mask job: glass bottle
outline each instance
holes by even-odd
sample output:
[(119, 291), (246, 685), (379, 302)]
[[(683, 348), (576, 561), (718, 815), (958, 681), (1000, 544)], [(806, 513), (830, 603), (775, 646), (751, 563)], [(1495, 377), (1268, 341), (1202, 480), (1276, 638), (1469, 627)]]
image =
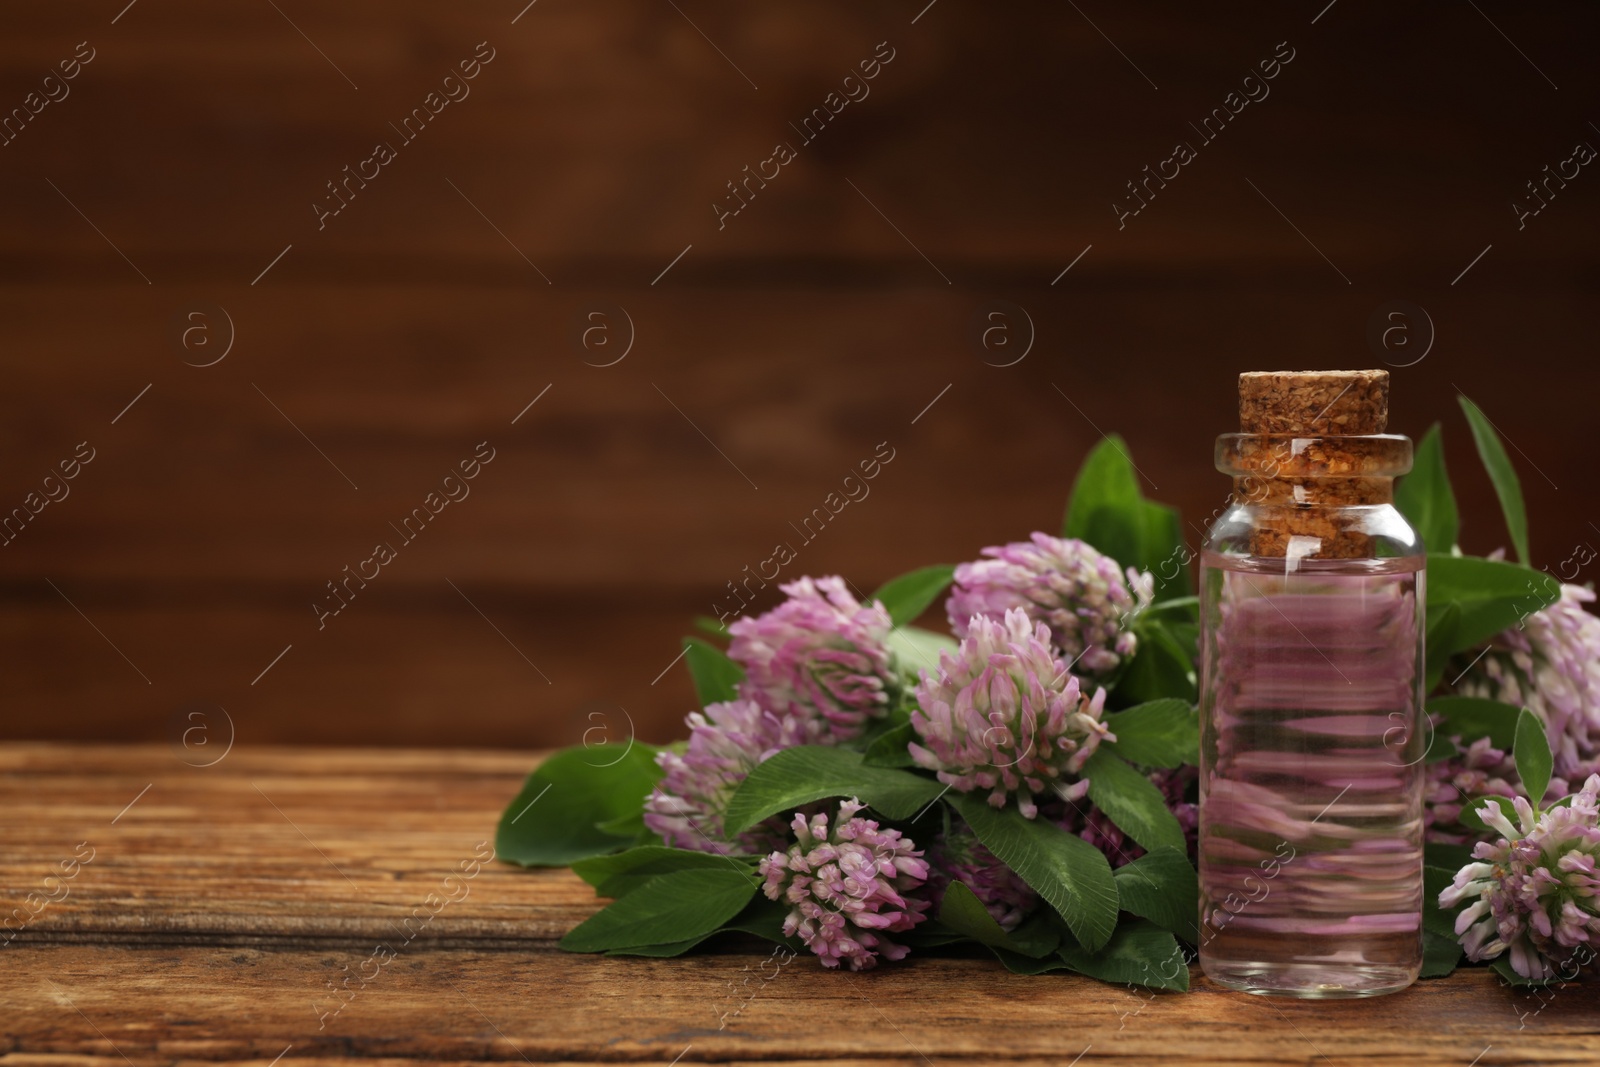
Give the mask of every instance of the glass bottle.
[(1422, 800), (1427, 721), (1423, 718), (1425, 555), (1419, 537), (1393, 505), (1393, 479), (1411, 469), (1411, 442), (1386, 432), (1388, 377), (1385, 371), (1251, 373), (1240, 376), (1241, 432), (1218, 438), (1216, 468), (1234, 478), (1234, 495), (1207, 535), (1201, 565), (1200, 962), (1212, 982), (1247, 992), (1317, 998), (1371, 996), (1401, 990), (1417, 978), (1422, 962)]

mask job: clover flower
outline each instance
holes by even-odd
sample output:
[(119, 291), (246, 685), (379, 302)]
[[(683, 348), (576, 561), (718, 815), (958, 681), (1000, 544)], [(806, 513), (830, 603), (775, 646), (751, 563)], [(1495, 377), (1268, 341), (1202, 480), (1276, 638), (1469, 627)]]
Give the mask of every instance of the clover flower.
[(1460, 747), (1460, 737), (1453, 737), (1459, 750), (1456, 754), (1427, 766), (1427, 784), (1424, 800), (1425, 835), (1428, 841), (1451, 844), (1475, 843), (1483, 834), (1460, 823), (1461, 810), (1476, 798), (1493, 795), (1512, 798), (1517, 795), (1515, 766), (1510, 754), (1493, 746), (1489, 738), (1481, 736), (1469, 746)]
[(1524, 619), (1521, 625), (1504, 631), (1491, 641), (1489, 651), (1467, 669), (1466, 678), (1455, 686), (1464, 695), (1486, 697), (1529, 708), (1544, 723), (1554, 758), (1555, 776), (1574, 782), (1600, 769), (1600, 619), (1583, 607), (1596, 600), (1595, 592), (1580, 586), (1562, 583), (1558, 601)]
[(796, 814), (791, 822), (796, 842), (785, 851), (773, 851), (759, 865), (765, 896), (792, 906), (782, 926), (786, 936), (799, 936), (828, 968), (844, 965), (857, 971), (875, 967), (879, 955), (891, 960), (903, 959), (909, 949), (884, 935), (907, 931), (924, 920), (931, 901), (916, 894), (929, 877), (929, 866), (911, 840), (894, 829), (880, 829), (878, 823), (857, 814), (864, 806), (856, 799), (841, 802), (831, 828), (827, 814)]
[(917, 766), (934, 771), (941, 782), (963, 792), (987, 790), (990, 805), (1001, 808), (1013, 795), (1022, 814), (1031, 820), (1038, 812), (1034, 796), (1050, 789), (1073, 800), (1087, 792), (1088, 781), (1075, 778), (1102, 739), (1114, 740), (1101, 718), (1106, 692), (1098, 689), (1092, 697), (1082, 694), (1079, 681), (1052, 652), (1049, 628), (1042, 622), (1035, 625), (1021, 609), (1009, 609), (1001, 620), (974, 616), (956, 653), (942, 653), (937, 674), (924, 670), (915, 692), (917, 705), (910, 718), (917, 740), (907, 746)]
[(1549, 808), (1535, 818), (1533, 807), (1520, 795), (1512, 801), (1519, 821), (1514, 826), (1495, 803), (1482, 806), (1483, 820), (1501, 835), (1497, 841), (1477, 843), (1473, 854), (1477, 862), (1465, 865), (1439, 897), (1440, 906), (1448, 908), (1471, 902), (1457, 917), (1455, 929), (1469, 960), (1489, 960), (1509, 951), (1511, 967), (1520, 975), (1531, 980), (1548, 980), (1573, 967), (1564, 977), (1575, 977), (1577, 968), (1594, 959), (1593, 947), (1600, 942), (1600, 878), (1595, 867), (1600, 851), (1600, 773), (1591, 776), (1568, 805)]
[(691, 732), (683, 753), (665, 749), (656, 757), (665, 774), (644, 802), (644, 824), (670, 846), (720, 854), (763, 852), (784, 839), (781, 826), (763, 824), (729, 839), (725, 836), (724, 815), (732, 793), (754, 767), (779, 749), (806, 742), (804, 722), (785, 719), (747, 699), (712, 704), (686, 717)]
[(1120, 569), (1118, 563), (1081, 540), (1056, 538), (1036, 531), (1029, 540), (983, 549), (985, 559), (958, 565), (946, 607), (951, 627), (958, 638), (965, 638), (971, 617), (982, 616), (998, 620), (1009, 610), (1020, 607), (1032, 621), (1046, 623), (1061, 656), (1085, 677), (1104, 677), (1135, 652), (1138, 642), (1128, 623), (1153, 600), (1154, 580), (1151, 573)]
[(789, 598), (773, 610), (731, 624), (729, 656), (747, 672), (739, 695), (769, 708), (782, 717), (806, 721), (810, 743), (835, 743), (856, 737), (867, 720), (887, 714), (897, 682), (886, 641), (893, 624), (886, 610), (877, 601), (863, 606), (836, 576), (814, 579), (804, 577), (781, 587)]
[(947, 833), (940, 836), (929, 853), (931, 871), (929, 881), (935, 903), (941, 903), (950, 882), (960, 882), (970, 889), (998, 924), (1007, 931), (1013, 930), (1032, 912), (1038, 901), (1037, 893), (1010, 868), (978, 841), (968, 826), (959, 819)]

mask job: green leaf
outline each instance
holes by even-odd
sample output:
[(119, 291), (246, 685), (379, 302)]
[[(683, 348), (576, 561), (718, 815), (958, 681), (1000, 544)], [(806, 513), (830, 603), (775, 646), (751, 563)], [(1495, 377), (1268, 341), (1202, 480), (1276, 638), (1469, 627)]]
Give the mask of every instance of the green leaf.
[(1192, 622), (1197, 620), (1199, 608), (1199, 596), (1190, 596), (1176, 597), (1158, 604), (1154, 604), (1146, 610), (1145, 616), (1164, 615), (1175, 615)]
[[(1474, 649), (1503, 630), (1518, 625), (1527, 616), (1558, 600), (1561, 584), (1550, 575), (1510, 563), (1474, 557), (1430, 554), (1427, 560), (1427, 604), (1429, 654), (1437, 650), (1446, 655)], [(1460, 613), (1453, 625), (1443, 632), (1436, 622), (1451, 605)]]
[(1534, 980), (1526, 978), (1518, 974), (1511, 965), (1509, 954), (1503, 954), (1491, 961), (1490, 966), (1500, 977), (1510, 985), (1517, 988), (1541, 988), (1551, 983), (1547, 980)]
[(1090, 453), (1077, 474), (1063, 524), (1063, 537), (1081, 539), (1123, 565), (1150, 571), (1156, 576), (1156, 601), (1188, 596), (1193, 591), (1188, 569), (1189, 553), (1184, 544), (1180, 517), (1176, 510), (1144, 499), (1138, 484), (1138, 476), (1121, 438), (1115, 434), (1106, 436)]
[(1460, 405), (1467, 418), (1476, 447), (1500, 501), (1517, 560), (1525, 565), (1530, 563), (1526, 509), (1519, 480), (1496, 431), (1492, 424), (1476, 404), (1463, 394), (1458, 397)]
[(1423, 964), (1418, 977), (1424, 979), (1446, 977), (1453, 973), (1462, 959), (1463, 951), (1454, 935), (1443, 935), (1430, 930), (1423, 930), (1424, 951)]
[(940, 798), (946, 789), (933, 779), (902, 770), (864, 766), (861, 753), (842, 748), (822, 746), (799, 746), (779, 751), (752, 770), (730, 798), (725, 817), (726, 834), (734, 835), (773, 815), (788, 812), (814, 801), (838, 797), (855, 797), (891, 820), (909, 820)]
[(618, 817), (596, 823), (596, 828), (606, 834), (630, 839), (634, 844), (648, 844), (658, 839), (644, 826), (642, 808), (636, 812), (631, 812)]
[(573, 872), (595, 889), (597, 895), (605, 897), (620, 897), (660, 875), (686, 869), (709, 868), (730, 869), (735, 862), (725, 856), (658, 845), (645, 845), (614, 854), (592, 857), (574, 862), (571, 866)]
[(932, 565), (905, 574), (889, 581), (873, 593), (871, 599), (879, 601), (888, 612), (895, 627), (908, 625), (920, 617), (951, 583), (955, 565)]
[(1117, 740), (1106, 746), (1130, 762), (1148, 767), (1173, 768), (1198, 762), (1198, 717), (1196, 711), (1182, 699), (1168, 698), (1143, 703), (1105, 716), (1105, 721)]
[(628, 745), (610, 744), (569, 748), (551, 755), (529, 776), (523, 788), (502, 815), (496, 834), (496, 853), (500, 859), (526, 866), (566, 866), (579, 859), (615, 851), (631, 843), (635, 835), (611, 833), (599, 827), (635, 816), (662, 773), (653, 761), (658, 749), (633, 740)]
[(684, 658), (692, 676), (698, 697), (702, 706), (735, 699), (739, 683), (745, 679), (744, 671), (721, 650), (703, 640), (696, 638), (685, 638), (683, 644), (685, 649)]
[(1425, 669), (1424, 692), (1431, 692), (1439, 687), (1456, 643), (1456, 635), (1461, 623), (1462, 614), (1460, 605), (1453, 601), (1441, 605), (1430, 602), (1427, 607), (1425, 619)]
[(1460, 757), (1462, 750), (1449, 737), (1436, 731), (1430, 734), (1427, 748), (1424, 755), (1424, 762), (1429, 765)]
[(905, 768), (915, 766), (907, 745), (916, 739), (914, 731), (908, 719), (890, 727), (872, 740), (863, 751), (863, 765), (870, 767)]
[(1020, 975), (1035, 976), (1049, 972), (1075, 969), (1058, 955), (1037, 959), (1001, 948), (996, 947), (991, 950), (1009, 972)]
[(1435, 423), (1424, 436), (1415, 451), (1412, 471), (1401, 480), (1395, 492), (1395, 504), (1421, 536), (1425, 547), (1434, 552), (1449, 553), (1456, 544), (1459, 536), (1459, 514), (1445, 465), (1440, 424)]
[(698, 630), (720, 640), (726, 641), (729, 635), (726, 624), (711, 616), (699, 615), (694, 617), (694, 627)]
[(1496, 795), (1473, 797), (1462, 805), (1458, 820), (1465, 827), (1490, 834), (1498, 833), (1484, 821), (1480, 811), (1486, 803), (1497, 806), (1504, 818), (1514, 826), (1518, 825), (1518, 818), (1512, 799)]
[(1426, 866), (1445, 870), (1453, 876), (1454, 872), (1474, 861), (1472, 856), (1473, 846), (1469, 844), (1450, 844), (1435, 842), (1426, 842), (1424, 848)]
[(958, 643), (949, 635), (910, 626), (901, 626), (891, 631), (886, 642), (887, 647), (894, 656), (900, 670), (911, 679), (916, 679), (920, 671), (925, 670), (937, 675), (941, 653), (958, 651)]
[(1525, 794), (1536, 810), (1541, 806), (1553, 772), (1553, 759), (1544, 725), (1530, 709), (1522, 708), (1516, 726), (1513, 756)]
[(606, 950), (604, 954), (608, 956), (625, 956), (659, 958), (672, 958), (680, 956), (699, 946), (716, 934), (724, 932), (726, 928), (722, 927), (683, 941), (659, 944), (622, 947)]
[(940, 908), (938, 919), (946, 926), (991, 948), (1002, 948), (1033, 958), (1042, 958), (1055, 951), (1060, 942), (1060, 936), (1048, 920), (1030, 921), (1023, 924), (1014, 932), (1004, 930), (967, 885), (959, 881), (951, 881), (946, 890)]
[(650, 946), (668, 946), (708, 936), (733, 918), (747, 905), (758, 889), (757, 879), (749, 872), (725, 863), (721, 868), (687, 869), (657, 876), (601, 910), (567, 934), (560, 942), (561, 948), (577, 952), (594, 952)]
[(735, 918), (715, 929), (681, 941), (659, 944), (624, 947), (607, 950), (606, 956), (629, 956), (663, 958), (677, 957), (701, 945), (714, 936), (731, 933), (745, 933), (791, 949), (788, 958), (779, 960), (775, 951), (764, 964), (769, 962), (779, 971), (795, 954), (806, 950), (801, 939), (786, 937), (782, 931), (783, 922), (790, 909), (789, 905), (769, 900), (758, 893)]
[(933, 918), (920, 924), (912, 930), (897, 935), (894, 939), (918, 950), (939, 947), (968, 941), (967, 936), (948, 927)]
[(1453, 884), (1456, 871), (1429, 865), (1424, 867), (1424, 887), (1422, 917), (1424, 929), (1454, 939), (1454, 915), (1446, 911), (1438, 904), (1439, 894)]
[(1091, 953), (1075, 945), (1063, 946), (1058, 953), (1072, 970), (1104, 981), (1180, 991), (1188, 990), (1189, 971), (1183, 950), (1172, 934), (1148, 922), (1135, 920), (1120, 924), (1108, 943), (1098, 952)]
[(1118, 889), (1105, 856), (1087, 842), (1047, 821), (1025, 819), (1014, 807), (995, 809), (979, 794), (951, 794), (951, 801), (981, 842), (1057, 910), (1080, 943), (1093, 950), (1105, 945), (1116, 925), (1118, 910)]
[(1137, 629), (1140, 639), (1138, 647), (1126, 670), (1115, 682), (1114, 694), (1119, 701), (1133, 704), (1144, 703), (1167, 698), (1176, 698), (1191, 704), (1197, 698), (1192, 651), (1185, 648), (1166, 621), (1160, 618), (1142, 619)]
[(1159, 790), (1145, 775), (1113, 752), (1104, 747), (1097, 749), (1084, 766), (1081, 774), (1090, 780), (1089, 798), (1122, 831), (1147, 850), (1169, 846), (1181, 852), (1186, 848), (1184, 833)]
[(1429, 713), (1441, 716), (1443, 720), (1438, 730), (1440, 735), (1458, 736), (1468, 745), (1479, 738), (1488, 737), (1494, 747), (1504, 750), (1512, 748), (1518, 717), (1521, 709), (1517, 706), (1484, 698), (1456, 696), (1435, 697), (1427, 702), (1426, 709)]
[(746, 933), (770, 942), (799, 950), (804, 949), (804, 943), (797, 937), (789, 937), (783, 933), (783, 924), (791, 909), (792, 905), (779, 901), (771, 901), (759, 893), (738, 916), (724, 927), (725, 931)]
[(1192, 944), (1198, 944), (1199, 889), (1196, 871), (1184, 852), (1167, 846), (1148, 852), (1136, 860), (1115, 870), (1114, 875), (1122, 909), (1149, 920)]

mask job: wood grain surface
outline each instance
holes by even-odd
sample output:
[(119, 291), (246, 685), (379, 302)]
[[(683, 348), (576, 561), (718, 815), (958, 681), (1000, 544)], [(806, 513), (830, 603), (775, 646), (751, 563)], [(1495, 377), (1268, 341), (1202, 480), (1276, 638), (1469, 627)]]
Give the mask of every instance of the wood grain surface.
[[(427, 898), (473, 857), (537, 756), (518, 753), (239, 748), (208, 768), (188, 766), (169, 748), (11, 744), (0, 750), (0, 809), (7, 812), (0, 868), (8, 912), (34, 891), (57, 896), (0, 950), (0, 1062), (8, 1066), (235, 1063), (301, 1065), (408, 1062), (906, 1064), (930, 1063), (1459, 1064), (1593, 1063), (1600, 1055), (1600, 1005), (1585, 985), (1534, 996), (1513, 991), (1480, 968), (1371, 1001), (1304, 1003), (1222, 993), (1198, 975), (1191, 995), (1148, 994), (1064, 975), (1022, 979), (986, 959), (929, 955), (863, 975), (830, 973), (803, 956), (774, 971), (761, 947), (731, 943), (676, 961), (566, 955), (553, 942), (597, 906), (588, 888), (567, 872), (530, 872), (488, 862), (434, 912)], [(44, 880), (85, 843), (94, 853), (64, 884)], [(373, 977), (346, 1000), (328, 992), (353, 972)], [(394, 947), (394, 958), (365, 968), (379, 942)], [(404, 926), (420, 908), (427, 924)]]
[[(660, 677), (688, 627), (884, 441), (897, 453), (870, 493), (800, 549), (791, 574), (842, 572), (864, 591), (899, 572), (1055, 526), (1077, 464), (1105, 432), (1123, 433), (1152, 496), (1181, 506), (1194, 544), (1228, 488), (1210, 464), (1213, 436), (1234, 427), (1237, 372), (1288, 366), (1391, 366), (1394, 429), (1417, 436), (1442, 419), (1471, 552), (1507, 542), (1493, 493), (1472, 452), (1456, 396), (1472, 395), (1507, 436), (1528, 497), (1535, 563), (1588, 582), (1594, 566), (1562, 566), (1600, 535), (1600, 474), (1572, 437), (1593, 422), (1596, 178), (1586, 166), (1527, 217), (1528, 184), (1600, 136), (1586, 107), (1600, 86), (1588, 49), (1600, 21), (1593, 5), (1240, 3), (1223, 9), (900, 0), (764, 5), (659, 0), (217, 4), (180, 0), (96, 0), (0, 8), (0, 119), (28, 110), (20, 132), (0, 133), (0, 517), (11, 515), (84, 442), (96, 457), (0, 550), (0, 737), (161, 741), (196, 706), (228, 712), (247, 742), (546, 747), (577, 742), (598, 710), (650, 741), (676, 736), (693, 697), (681, 668)], [(497, 458), (322, 630), (314, 605), (484, 440)], [(1281, 45), (1294, 55), (1211, 142), (1192, 131)], [(397, 126), (483, 43), (494, 57), (408, 142)], [(398, 154), (328, 219), (314, 209), (384, 138)], [(728, 187), (783, 140), (798, 154), (727, 219)], [(1182, 138), (1200, 153), (1131, 216), (1130, 188)], [(798, 129), (869, 57), (894, 56), (813, 136)], [(1396, 300), (1410, 302), (1392, 345), (1374, 345)], [(94, 53), (63, 83), (60, 63)]]

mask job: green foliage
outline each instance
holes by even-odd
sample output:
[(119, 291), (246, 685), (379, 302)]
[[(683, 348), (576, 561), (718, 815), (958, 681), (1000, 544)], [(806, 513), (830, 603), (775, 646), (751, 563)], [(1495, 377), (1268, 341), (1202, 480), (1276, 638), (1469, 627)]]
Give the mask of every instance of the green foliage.
[(1426, 979), (1447, 977), (1455, 971), (1463, 956), (1463, 951), (1457, 939), (1453, 936), (1444, 935), (1425, 929), (1423, 933), (1424, 945), (1423, 964), (1418, 977)]
[(1185, 847), (1185, 836), (1160, 791), (1145, 775), (1107, 748), (1099, 748), (1086, 763), (1082, 772), (1090, 781), (1089, 798), (1125, 834), (1147, 850), (1166, 846), (1181, 850)]
[(916, 738), (909, 718), (912, 708), (910, 700), (901, 700), (891, 710), (889, 715), (863, 737), (861, 747), (864, 765), (872, 767), (906, 768), (915, 764), (907, 746)]
[(1105, 715), (1106, 724), (1118, 740), (1102, 745), (1132, 763), (1149, 768), (1173, 768), (1198, 762), (1198, 714), (1185, 700), (1165, 697)]
[(1077, 940), (1090, 951), (1104, 946), (1115, 929), (1119, 907), (1117, 886), (1106, 858), (1091, 844), (1047, 821), (1025, 819), (1014, 807), (995, 809), (977, 794), (950, 794), (952, 804), (969, 825), (981, 843), (1003, 861), (1059, 913)]
[(1464, 394), (1457, 398), (1469, 424), (1474, 441), (1500, 502), (1517, 560), (1524, 564), (1530, 563), (1526, 509), (1519, 480), (1496, 430), (1480, 408)]
[(1120, 436), (1108, 435), (1091, 451), (1079, 471), (1072, 490), (1062, 529), (1062, 537), (1081, 539), (1122, 564), (1155, 573), (1157, 601), (1190, 595), (1193, 587), (1188, 568), (1189, 553), (1184, 544), (1180, 518), (1177, 510), (1145, 499), (1138, 485), (1138, 474)]
[(1436, 638), (1432, 623), (1436, 613), (1451, 604), (1458, 606), (1461, 615), (1449, 631), (1439, 635), (1451, 655), (1475, 648), (1496, 634), (1521, 622), (1526, 616), (1546, 607), (1559, 598), (1559, 582), (1550, 575), (1506, 562), (1474, 557), (1430, 554), (1427, 561), (1429, 642)]
[(1487, 795), (1473, 798), (1463, 802), (1458, 820), (1462, 825), (1490, 836), (1497, 834), (1484, 820), (1481, 814), (1486, 805), (1492, 804), (1498, 808), (1505, 819), (1516, 826), (1517, 816), (1513, 802), (1510, 798), (1497, 795)]
[(495, 848), (499, 859), (526, 866), (566, 866), (577, 860), (618, 850), (632, 843), (634, 833), (617, 834), (601, 826), (636, 817), (661, 774), (653, 759), (659, 750), (635, 741), (625, 745), (610, 744), (569, 748), (551, 755), (530, 775), (522, 789), (503, 814), (497, 830)]
[(1424, 957), (1420, 978), (1448, 977), (1458, 965), (1463, 954), (1454, 930), (1454, 917), (1438, 905), (1439, 893), (1453, 883), (1454, 871), (1429, 865), (1424, 867), (1423, 922)]
[(726, 624), (714, 617), (702, 615), (694, 616), (694, 628), (716, 640), (726, 642), (729, 636)]
[(713, 929), (707, 930), (687, 939), (663, 943), (620, 947), (604, 950), (607, 956), (631, 956), (661, 958), (677, 957), (694, 949), (716, 935), (730, 933), (744, 933), (784, 946), (795, 952), (803, 950), (803, 944), (796, 938), (789, 938), (782, 933), (782, 921), (788, 910), (786, 906), (757, 894), (737, 916)]
[(891, 631), (886, 644), (895, 659), (901, 672), (910, 682), (914, 682), (922, 670), (937, 673), (941, 654), (945, 652), (956, 652), (958, 643), (949, 635), (910, 626), (901, 626)]
[(1411, 473), (1401, 480), (1395, 494), (1395, 504), (1419, 534), (1430, 551), (1447, 554), (1455, 547), (1459, 536), (1459, 513), (1444, 461), (1441, 426), (1436, 423), (1427, 432), (1417, 447)]
[(1441, 716), (1443, 720), (1437, 731), (1441, 735), (1459, 735), (1466, 745), (1482, 737), (1488, 737), (1493, 746), (1502, 750), (1509, 750), (1513, 744), (1518, 717), (1521, 709), (1517, 706), (1485, 698), (1454, 696), (1434, 697), (1426, 703), (1426, 709), (1429, 714)]
[(1518, 989), (1533, 989), (1542, 988), (1551, 983), (1546, 980), (1535, 980), (1526, 978), (1517, 973), (1512, 966), (1509, 953), (1505, 953), (1491, 961), (1490, 966), (1507, 984)]
[(946, 926), (991, 948), (1000, 948), (1033, 958), (1042, 958), (1055, 951), (1060, 942), (1060, 936), (1047, 921), (1028, 921), (1012, 932), (1005, 931), (966, 885), (959, 881), (952, 881), (945, 891), (938, 918)]
[(678, 870), (649, 879), (569, 932), (560, 943), (563, 948), (577, 952), (594, 952), (650, 946), (670, 946), (711, 935), (740, 913), (759, 889), (754, 873), (727, 861), (720, 867)]
[(703, 640), (693, 637), (684, 639), (684, 658), (693, 679), (698, 698), (703, 706), (735, 699), (738, 686), (745, 676), (743, 670), (721, 650)]
[(579, 860), (571, 865), (572, 871), (594, 888), (598, 896), (619, 898), (657, 876), (681, 870), (701, 868), (727, 869), (731, 863), (728, 858), (710, 853), (686, 850), (659, 845), (644, 845), (622, 852)]
[(1119, 925), (1112, 937), (1100, 950), (1092, 953), (1077, 945), (1063, 946), (1058, 954), (1071, 970), (1105, 981), (1187, 992), (1189, 975), (1184, 952), (1172, 934), (1148, 922), (1136, 920)]
[(1442, 679), (1447, 658), (1475, 649), (1505, 629), (1519, 625), (1523, 619), (1559, 599), (1559, 582), (1550, 575), (1514, 564), (1475, 557), (1430, 554), (1427, 559), (1427, 683), (1430, 690)]
[(1193, 944), (1198, 944), (1199, 893), (1197, 873), (1183, 850), (1170, 847), (1160, 847), (1115, 870), (1114, 877), (1123, 910), (1151, 921), (1160, 927)]
[(1471, 844), (1450, 844), (1435, 842), (1427, 842), (1424, 847), (1426, 865), (1454, 872), (1473, 861)]
[(1438, 901), (1441, 892), (1452, 885), (1456, 871), (1428, 864), (1424, 868), (1424, 885), (1422, 918), (1424, 928), (1438, 934), (1454, 938), (1454, 916), (1439, 906)]
[(736, 789), (728, 804), (725, 819), (726, 833), (734, 835), (773, 815), (790, 812), (806, 804), (828, 798), (854, 797), (891, 820), (909, 820), (938, 800), (946, 790), (930, 777), (896, 769), (865, 766), (860, 753), (848, 749), (820, 746), (799, 746), (779, 751), (755, 768)]
[(1517, 722), (1513, 750), (1513, 756), (1525, 795), (1537, 811), (1541, 806), (1553, 772), (1553, 757), (1543, 723), (1528, 708), (1522, 708)]
[(1115, 683), (1113, 695), (1121, 704), (1138, 704), (1173, 698), (1192, 704), (1198, 699), (1194, 659), (1195, 649), (1191, 628), (1181, 620), (1170, 620), (1164, 616), (1147, 617), (1136, 620), (1134, 629), (1139, 641), (1135, 654)]
[(955, 565), (940, 565), (923, 567), (891, 580), (874, 592), (871, 599), (879, 601), (889, 613), (894, 626), (901, 627), (914, 622), (948, 587), (952, 580)]

